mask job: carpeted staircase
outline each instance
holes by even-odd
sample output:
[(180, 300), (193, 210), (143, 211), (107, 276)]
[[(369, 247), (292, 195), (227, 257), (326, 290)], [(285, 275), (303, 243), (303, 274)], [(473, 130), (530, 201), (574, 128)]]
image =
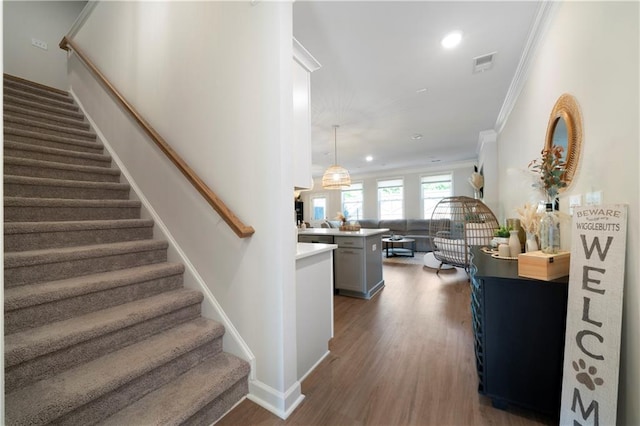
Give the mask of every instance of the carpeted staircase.
[(67, 424), (82, 425), (96, 424), (125, 425), (211, 424), (248, 393), (248, 363), (222, 351), (223, 326), (201, 316), (202, 293), (183, 287), (183, 264), (167, 262), (167, 242), (152, 239), (153, 221), (140, 219), (140, 202), (129, 199), (129, 184), (120, 183), (120, 175), (68, 93), (4, 75), (4, 159), (5, 413), (7, 425)]

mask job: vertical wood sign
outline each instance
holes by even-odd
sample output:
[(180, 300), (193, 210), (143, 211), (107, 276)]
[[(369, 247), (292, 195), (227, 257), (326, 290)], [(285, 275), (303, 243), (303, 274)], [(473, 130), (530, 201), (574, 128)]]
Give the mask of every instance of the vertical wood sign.
[(623, 291), (626, 244), (627, 216), (627, 205), (609, 205), (605, 206), (591, 206), (576, 208), (573, 215), (570, 275), (568, 298), (560, 424), (573, 426), (588, 425), (616, 425), (616, 419)]

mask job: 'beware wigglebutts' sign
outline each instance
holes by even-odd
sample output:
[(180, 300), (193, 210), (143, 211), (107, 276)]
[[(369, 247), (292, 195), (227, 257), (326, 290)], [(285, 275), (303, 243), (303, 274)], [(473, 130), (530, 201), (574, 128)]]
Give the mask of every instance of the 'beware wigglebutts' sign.
[(573, 426), (586, 425), (615, 425), (616, 421), (623, 288), (625, 261), (627, 214), (627, 205), (576, 207), (573, 218), (570, 275), (567, 314), (561, 411), (560, 424)]

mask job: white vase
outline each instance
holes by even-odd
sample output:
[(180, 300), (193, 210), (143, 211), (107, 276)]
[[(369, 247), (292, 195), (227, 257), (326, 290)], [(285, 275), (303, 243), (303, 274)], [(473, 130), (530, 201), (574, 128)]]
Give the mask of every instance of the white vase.
[(537, 251), (538, 249), (538, 245), (535, 233), (526, 233), (526, 242), (525, 246), (526, 252), (530, 252)]
[(522, 249), (517, 230), (511, 230), (510, 233), (509, 241), (510, 255), (512, 257), (516, 257), (521, 253)]

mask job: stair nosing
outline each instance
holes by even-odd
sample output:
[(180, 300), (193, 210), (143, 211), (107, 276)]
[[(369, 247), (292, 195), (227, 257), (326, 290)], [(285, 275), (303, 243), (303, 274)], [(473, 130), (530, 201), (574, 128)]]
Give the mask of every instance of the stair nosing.
[(3, 80), (8, 80), (11, 82), (33, 87), (38, 88), (41, 90), (47, 91), (60, 94), (69, 95), (67, 91), (40, 83), (30, 80), (11, 74), (5, 72), (3, 75)]
[(30, 329), (20, 331), (5, 336), (5, 366), (9, 367), (81, 343), (148, 320), (185, 307), (200, 303), (204, 297), (199, 291), (183, 288), (164, 292), (141, 300), (137, 300), (77, 316)]
[(17, 93), (13, 96), (18, 96), (24, 94), (29, 94), (38, 96), (45, 99), (52, 100), (72, 105), (76, 104), (74, 99), (69, 92), (62, 92), (62, 93), (49, 90), (29, 84), (25, 84), (20, 82), (12, 81), (7, 82), (3, 82), (4, 87), (12, 89), (11, 93)]
[(3, 181), (6, 184), (40, 186), (49, 186), (71, 188), (98, 189), (103, 189), (117, 191), (130, 191), (130, 185), (126, 183), (106, 182), (84, 181), (64, 179), (60, 179), (46, 178), (5, 174)]
[(109, 155), (83, 152), (56, 148), (46, 147), (20, 142), (5, 140), (4, 143), (4, 148), (35, 152), (56, 155), (79, 158), (109, 163), (113, 160)]
[(5, 314), (11, 312), (28, 307), (51, 303), (66, 299), (145, 282), (161, 278), (169, 277), (183, 274), (185, 269), (183, 264), (172, 262), (162, 262), (153, 264), (134, 267), (123, 270), (110, 271), (89, 275), (8, 288), (4, 291), (5, 309)]
[[(105, 420), (106, 424), (126, 424), (126, 420), (134, 418), (143, 424), (181, 424), (218, 397), (249, 374), (250, 368), (247, 362), (224, 351), (203, 361), (172, 381), (144, 396)], [(171, 399), (174, 387), (190, 390), (189, 397), (190, 404), (185, 407), (182, 397), (179, 402)], [(212, 379), (222, 377), (225, 384), (232, 383), (225, 389), (221, 389), (215, 385), (221, 382)], [(154, 416), (153, 407), (162, 407), (163, 412), (161, 417)], [(154, 417), (141, 417), (139, 413), (143, 413)], [(221, 365), (221, 361), (227, 364), (225, 368)], [(187, 407), (191, 410), (184, 412)]]
[[(54, 410), (57, 418), (99, 397), (115, 390), (127, 383), (200, 347), (220, 337), (219, 324), (201, 317), (151, 336), (146, 339), (75, 367), (52, 377), (21, 388), (7, 395), (5, 400), (9, 400), (8, 406), (14, 406), (10, 402), (29, 404), (28, 412), (20, 411), (25, 422), (29, 423), (45, 412)], [(139, 351), (141, 347), (158, 349), (151, 352), (151, 356), (141, 359), (135, 357), (135, 351)], [(28, 397), (33, 395), (50, 396), (49, 401), (44, 397), (38, 399), (36, 404)], [(88, 382), (82, 379), (90, 372), (94, 379)], [(10, 419), (12, 412), (5, 416)], [(48, 418), (49, 422), (56, 418)]]
[(3, 160), (5, 164), (54, 169), (58, 169), (78, 172), (83, 173), (92, 173), (117, 176), (122, 173), (116, 168), (82, 165), (63, 163), (52, 161), (10, 156), (4, 156)]
[(140, 240), (100, 244), (33, 250), (14, 252), (5, 252), (4, 259), (5, 270), (15, 268), (30, 266), (50, 264), (68, 261), (74, 261), (99, 258), (102, 257), (161, 250), (166, 250), (169, 243), (165, 240), (145, 239), (147, 240)]
[(88, 230), (120, 229), (148, 227), (153, 227), (155, 222), (151, 219), (112, 219), (110, 220), (90, 220), (68, 221), (34, 222), (8, 222), (4, 224), (4, 235), (11, 235), (35, 233), (49, 233), (70, 232)]
[[(16, 117), (20, 117), (26, 119), (35, 121), (39, 123), (45, 123), (40, 120), (48, 120), (68, 126), (73, 127), (83, 128), (87, 130), (91, 129), (90, 124), (82, 118), (73, 118), (69, 116), (63, 116), (44, 112), (40, 110), (35, 110), (16, 105), (5, 105), (3, 111)], [(28, 116), (28, 118), (22, 117), (22, 115)]]
[(10, 86), (5, 86), (3, 92), (4, 96), (11, 96), (31, 100), (32, 102), (36, 102), (42, 105), (52, 105), (58, 108), (73, 110), (78, 111), (79, 107), (75, 103), (72, 97), (62, 100), (31, 92), (18, 89)]
[[(70, 145), (74, 145), (97, 150), (103, 150), (104, 146), (98, 142), (92, 142), (86, 139), (96, 139), (95, 135), (82, 139), (78, 139), (71, 137), (37, 132), (13, 127), (10, 125), (5, 125), (4, 130), (4, 134), (5, 138), (11, 140), (11, 136), (18, 136), (38, 140), (55, 142)], [(19, 142), (18, 140), (13, 142)]]
[(55, 106), (45, 104), (41, 104), (35, 101), (19, 97), (14, 96), (9, 94), (4, 94), (4, 102), (9, 104), (26, 105), (37, 110), (42, 111), (48, 111), (49, 113), (80, 118), (84, 119), (84, 115), (81, 111), (55, 107)]
[(6, 124), (7, 123), (23, 125), (64, 133), (72, 135), (77, 135), (82, 137), (95, 139), (98, 135), (96, 133), (90, 130), (86, 130), (43, 122), (38, 121), (22, 117), (16, 116), (9, 111), (4, 111), (3, 116), (4, 116), (5, 130), (8, 128), (11, 129), (28, 131), (25, 129), (19, 129)]
[(136, 200), (119, 200), (115, 199), (111, 200), (70, 199), (44, 198), (20, 197), (10, 197), (4, 196), (4, 206), (15, 207), (67, 207), (90, 208), (121, 207), (141, 207), (141, 202)]

